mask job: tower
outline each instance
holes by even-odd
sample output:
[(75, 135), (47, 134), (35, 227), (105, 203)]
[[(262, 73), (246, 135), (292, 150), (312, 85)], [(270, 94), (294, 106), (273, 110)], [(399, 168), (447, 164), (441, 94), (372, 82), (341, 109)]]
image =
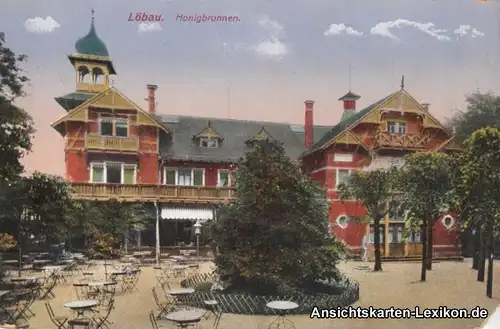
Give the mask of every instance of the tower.
[(106, 90), (110, 85), (110, 75), (115, 75), (116, 73), (111, 60), (105, 43), (98, 37), (95, 26), (94, 12), (92, 9), (92, 16), (90, 29), (87, 34), (76, 42), (75, 47), (76, 52), (68, 56), (69, 59), (75, 70), (76, 76), (76, 92), (97, 93)]

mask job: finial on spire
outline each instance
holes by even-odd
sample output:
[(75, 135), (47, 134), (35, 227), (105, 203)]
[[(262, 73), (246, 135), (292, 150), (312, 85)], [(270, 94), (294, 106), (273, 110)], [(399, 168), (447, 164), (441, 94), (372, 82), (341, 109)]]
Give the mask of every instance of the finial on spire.
[(405, 85), (404, 84), (404, 75), (402, 75), (401, 84), (401, 90), (404, 90)]
[(94, 20), (95, 16), (95, 11), (92, 7), (91, 12), (92, 20)]

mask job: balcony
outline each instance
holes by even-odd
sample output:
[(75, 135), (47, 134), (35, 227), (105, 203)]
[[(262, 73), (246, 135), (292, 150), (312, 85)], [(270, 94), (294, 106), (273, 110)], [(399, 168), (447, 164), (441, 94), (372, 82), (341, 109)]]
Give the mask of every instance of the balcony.
[(105, 150), (125, 152), (138, 152), (139, 148), (139, 141), (137, 137), (120, 137), (110, 136), (90, 135), (86, 135), (85, 140), (85, 148), (91, 150)]
[(425, 135), (404, 133), (406, 134), (390, 134), (384, 131), (378, 131), (375, 135), (375, 141), (374, 139), (375, 148), (383, 148), (406, 149), (424, 149), (428, 147), (429, 137)]
[(114, 184), (77, 183), (70, 183), (73, 190), (72, 194), (74, 199), (85, 200), (99, 200), (103, 201), (111, 199), (116, 199), (121, 201), (140, 202), (149, 202), (188, 203), (211, 204), (221, 204), (226, 202), (234, 197), (234, 188), (220, 187), (210, 187), (178, 186), (136, 184), (132, 185)]

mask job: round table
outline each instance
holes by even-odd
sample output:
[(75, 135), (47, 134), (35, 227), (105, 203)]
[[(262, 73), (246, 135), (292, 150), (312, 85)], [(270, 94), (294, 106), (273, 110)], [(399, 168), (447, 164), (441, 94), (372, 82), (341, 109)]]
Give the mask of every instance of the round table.
[(271, 323), (268, 328), (270, 329), (274, 328), (287, 329), (295, 329), (294, 323), (286, 317), (287, 312), (300, 307), (297, 303), (289, 301), (273, 301), (266, 304), (267, 307), (274, 310), (278, 314), (278, 318)]
[(184, 302), (181, 298), (185, 296), (189, 295), (195, 292), (195, 289), (191, 288), (180, 288), (182, 289), (177, 289), (166, 291), (166, 295), (167, 294), (173, 297), (173, 303), (172, 303), (174, 308), (177, 307), (183, 306)]
[(77, 318), (82, 317), (84, 316), (84, 312), (91, 309), (91, 308), (96, 306), (100, 303), (96, 300), (75, 300), (77, 301), (72, 301), (64, 304), (64, 307), (69, 308), (77, 313)]
[(170, 313), (165, 316), (165, 319), (176, 323), (179, 328), (187, 328), (191, 325), (199, 322), (203, 316), (205, 312), (201, 310), (183, 310), (171, 313)]

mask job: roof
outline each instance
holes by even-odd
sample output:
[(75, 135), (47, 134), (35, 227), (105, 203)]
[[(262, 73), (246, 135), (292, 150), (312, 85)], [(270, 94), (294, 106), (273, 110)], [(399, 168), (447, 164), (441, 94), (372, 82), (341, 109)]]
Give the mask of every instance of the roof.
[(339, 101), (344, 100), (357, 100), (361, 98), (361, 96), (360, 96), (349, 91), (349, 92), (340, 98), (339, 97)]
[[(304, 132), (303, 125), (292, 125), (285, 123), (277, 123), (228, 119), (208, 118), (185, 116), (175, 116), (155, 115), (156, 119), (162, 123), (170, 133), (167, 140), (160, 143), (160, 152), (162, 156), (171, 160), (210, 162), (237, 163), (251, 147), (246, 142), (254, 137), (264, 129), (270, 136), (282, 142), (286, 153), (291, 159), (297, 159), (306, 150), (304, 144)], [(218, 148), (201, 148), (194, 137), (209, 126), (209, 121), (211, 127), (220, 134), (222, 138)], [(319, 138), (332, 127), (316, 126), (313, 133)]]
[(89, 99), (97, 95), (99, 95), (95, 93), (73, 92), (60, 97), (56, 97), (54, 98), (60, 106), (64, 108), (65, 110), (70, 111)]
[(75, 45), (76, 52), (80, 54), (88, 55), (105, 56), (109, 56), (107, 48), (105, 44), (98, 36), (95, 29), (94, 18), (92, 18), (90, 29), (88, 34), (78, 40)]
[(396, 94), (397, 93), (392, 93), (384, 98), (353, 114), (342, 120), (335, 126), (325, 133), (319, 141), (313, 145), (310, 152), (313, 152), (319, 149), (324, 145), (341, 133), (347, 128), (345, 127), (352, 125), (375, 108)]

